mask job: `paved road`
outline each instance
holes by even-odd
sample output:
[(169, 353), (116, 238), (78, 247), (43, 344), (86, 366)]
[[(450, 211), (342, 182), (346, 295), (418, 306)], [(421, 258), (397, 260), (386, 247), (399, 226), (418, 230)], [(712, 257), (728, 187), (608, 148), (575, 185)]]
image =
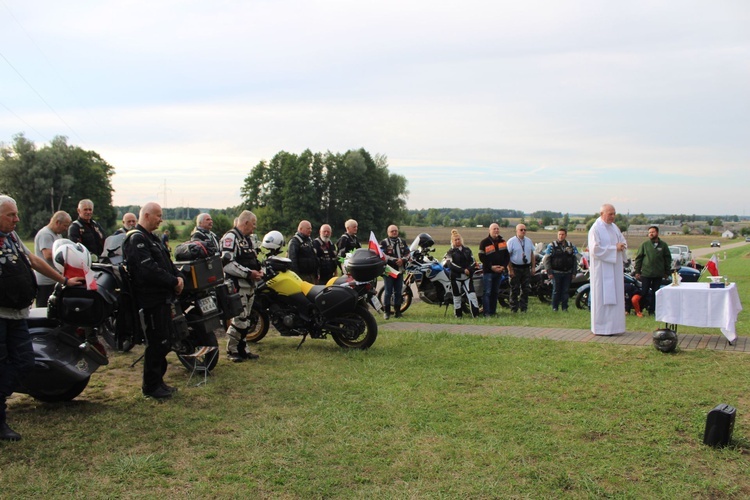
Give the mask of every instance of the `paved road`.
[(703, 257), (711, 255), (715, 253), (718, 254), (723, 250), (735, 248), (745, 245), (750, 245), (750, 244), (744, 241), (740, 241), (740, 242), (728, 244), (721, 247), (717, 247), (699, 248), (692, 251), (693, 257)]
[[(541, 338), (558, 341), (585, 342), (591, 342), (648, 347), (652, 345), (652, 332), (627, 332), (623, 334), (610, 336), (595, 336), (589, 330), (491, 325), (482, 325), (474, 324), (469, 321), (459, 324), (441, 324), (398, 322), (389, 321), (378, 325), (380, 330), (384, 332), (412, 331), (429, 332), (447, 332), (453, 334), (480, 335), (489, 336), (509, 336), (533, 339)], [(750, 352), (750, 337), (739, 337), (731, 345), (723, 335), (680, 334), (678, 329), (678, 349), (688, 350), (705, 349), (746, 353)]]

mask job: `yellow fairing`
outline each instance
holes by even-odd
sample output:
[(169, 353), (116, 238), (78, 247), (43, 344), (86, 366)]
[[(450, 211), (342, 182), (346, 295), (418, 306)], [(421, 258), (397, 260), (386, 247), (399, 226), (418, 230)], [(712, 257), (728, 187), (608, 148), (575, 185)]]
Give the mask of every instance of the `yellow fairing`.
[(285, 272), (281, 272), (272, 279), (267, 282), (272, 289), (281, 295), (290, 296), (299, 293), (303, 293), (306, 295), (307, 293), (313, 285), (305, 282), (295, 273), (291, 271), (287, 271)]

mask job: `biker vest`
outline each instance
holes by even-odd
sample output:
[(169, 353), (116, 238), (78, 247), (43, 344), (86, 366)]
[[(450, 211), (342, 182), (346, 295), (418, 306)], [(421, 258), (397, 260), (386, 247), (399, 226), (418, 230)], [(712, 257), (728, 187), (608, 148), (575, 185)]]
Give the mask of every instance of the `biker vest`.
[(37, 292), (37, 282), (27, 255), (22, 250), (17, 240), (14, 232), (6, 234), (4, 243), (0, 248), (0, 307), (20, 310), (28, 308), (35, 299)]
[(251, 239), (245, 236), (236, 228), (232, 228), (230, 231), (235, 235), (235, 242), (233, 251), (235, 262), (240, 265), (249, 269), (256, 270), (260, 270), (260, 265), (257, 258), (257, 253), (253, 246)]
[(552, 253), (550, 256), (550, 265), (553, 271), (567, 272), (571, 272), (575, 269), (576, 259), (573, 253), (573, 248), (571, 244), (567, 242), (565, 245), (560, 245), (558, 241), (554, 241), (552, 244)]

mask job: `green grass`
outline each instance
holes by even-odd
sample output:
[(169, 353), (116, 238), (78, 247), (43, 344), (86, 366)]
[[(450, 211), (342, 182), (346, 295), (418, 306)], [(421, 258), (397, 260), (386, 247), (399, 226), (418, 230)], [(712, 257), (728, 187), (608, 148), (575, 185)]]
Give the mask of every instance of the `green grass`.
[[(182, 388), (174, 400), (162, 404), (140, 397), (140, 367), (128, 367), (141, 351), (111, 356), (111, 364), (97, 372), (81, 398), (67, 404), (43, 404), (20, 394), (10, 404), (10, 422), (25, 438), (19, 443), (0, 443), (0, 483), (4, 497), (75, 497), (424, 498), (746, 498), (750, 493), (750, 423), (747, 388), (750, 383), (750, 355), (700, 350), (664, 355), (651, 348), (435, 333), (381, 332), (372, 350), (346, 353), (330, 341), (309, 340), (297, 351), (298, 339), (280, 338), (273, 332), (255, 348), (261, 355), (259, 362), (232, 364), (222, 359), (206, 387), (184, 387), (188, 376), (171, 354), (167, 382)], [(707, 411), (722, 402), (739, 408), (731, 447), (716, 449), (701, 444)], [(588, 315), (580, 311), (555, 316), (534, 298), (530, 313), (522, 317), (501, 314), (498, 323), (588, 328)], [(743, 252), (733, 249), (720, 269), (737, 280), (745, 303), (749, 264)], [(408, 311), (404, 320), (444, 322), (441, 308), (421, 304)], [(652, 318), (639, 319), (647, 332), (655, 328)], [(748, 334), (745, 319), (740, 334)]]

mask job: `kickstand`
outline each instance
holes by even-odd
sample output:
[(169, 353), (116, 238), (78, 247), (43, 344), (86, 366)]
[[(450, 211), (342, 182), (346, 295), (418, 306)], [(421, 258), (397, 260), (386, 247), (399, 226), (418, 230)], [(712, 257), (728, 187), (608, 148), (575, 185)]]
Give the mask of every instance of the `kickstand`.
[(145, 354), (145, 351), (144, 354), (143, 354), (133, 362), (130, 366), (132, 368), (139, 362), (144, 358)]
[(302, 337), (302, 339), (298, 345), (296, 349), (299, 350), (299, 349), (305, 341), (307, 337), (307, 334), (304, 334)]

